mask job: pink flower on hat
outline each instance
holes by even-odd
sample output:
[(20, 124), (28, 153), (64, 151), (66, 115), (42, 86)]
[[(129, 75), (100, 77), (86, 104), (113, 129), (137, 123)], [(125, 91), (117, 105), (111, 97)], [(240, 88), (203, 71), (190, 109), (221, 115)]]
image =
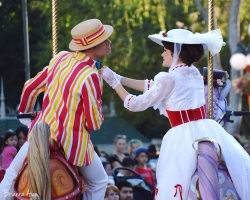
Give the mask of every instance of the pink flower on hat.
[(166, 33), (164, 32), (162, 33), (163, 37), (167, 37)]

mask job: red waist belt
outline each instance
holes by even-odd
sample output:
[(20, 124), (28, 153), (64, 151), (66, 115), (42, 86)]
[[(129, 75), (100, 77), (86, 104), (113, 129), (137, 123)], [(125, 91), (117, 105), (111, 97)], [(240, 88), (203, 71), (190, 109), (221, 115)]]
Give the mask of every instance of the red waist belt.
[(166, 110), (167, 113), (170, 121), (171, 127), (174, 127), (182, 124), (187, 123), (191, 121), (195, 121), (201, 119), (205, 119), (206, 117), (206, 105), (204, 105), (199, 108), (186, 110), (176, 111), (172, 111)]

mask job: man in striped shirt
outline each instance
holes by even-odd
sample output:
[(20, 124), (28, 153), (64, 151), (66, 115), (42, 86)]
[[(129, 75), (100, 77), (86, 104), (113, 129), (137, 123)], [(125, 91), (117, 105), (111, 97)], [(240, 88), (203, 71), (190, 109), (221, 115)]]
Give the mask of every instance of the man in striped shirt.
[[(111, 52), (110, 42), (109, 38), (113, 31), (112, 26), (102, 24), (100, 20), (96, 19), (90, 19), (75, 26), (71, 31), (72, 37), (69, 47), (73, 52), (62, 51), (53, 57), (48, 65), (33, 78), (27, 81), (24, 86), (19, 107), (19, 111), (23, 113), (32, 112), (38, 95), (44, 91), (44, 96), (42, 110), (31, 124), (28, 141), (32, 134), (32, 129), (36, 123), (43, 121), (50, 125), (50, 135), (64, 150), (66, 158), (70, 164), (78, 166), (80, 173), (85, 177), (86, 188), (83, 199), (93, 200), (104, 199), (105, 192), (108, 178), (100, 160), (94, 150), (90, 137), (89, 131), (99, 129), (104, 119), (102, 114), (101, 97), (103, 84), (102, 79), (98, 72), (100, 64), (97, 60), (99, 57), (108, 56)], [(22, 150), (21, 148), (22, 156), (18, 154), (12, 164), (13, 165), (9, 173), (6, 171), (7, 178), (0, 184), (0, 193), (3, 182), (13, 182), (16, 174), (22, 165), (23, 161), (27, 154), (28, 146), (27, 141)]]

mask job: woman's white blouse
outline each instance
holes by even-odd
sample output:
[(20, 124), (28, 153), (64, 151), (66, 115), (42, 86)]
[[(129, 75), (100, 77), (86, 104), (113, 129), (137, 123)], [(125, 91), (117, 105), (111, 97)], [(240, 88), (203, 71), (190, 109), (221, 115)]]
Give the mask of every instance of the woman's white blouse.
[(138, 96), (130, 94), (126, 96), (124, 103), (124, 107), (131, 111), (136, 112), (145, 110), (150, 107), (152, 107), (155, 109), (159, 109), (160, 113), (167, 116), (166, 110), (178, 111), (179, 110), (195, 109), (205, 104), (204, 87), (203, 78), (197, 68), (192, 66), (177, 65), (169, 69), (169, 72), (161, 72), (156, 75), (153, 80), (145, 80), (144, 89), (145, 87), (144, 93)]
[[(157, 199), (171, 199), (174, 193), (176, 184), (181, 184), (183, 193), (183, 199), (187, 199), (189, 186), (192, 176), (197, 166), (196, 164), (197, 160), (196, 151), (191, 147), (196, 139), (209, 138), (221, 145), (222, 157), (226, 164), (235, 187), (239, 195), (242, 200), (248, 200), (250, 196), (250, 161), (249, 156), (239, 143), (216, 122), (210, 119), (204, 119), (189, 123), (185, 123), (170, 129), (164, 136), (162, 142), (156, 171), (157, 185), (158, 190)], [(178, 111), (198, 108), (204, 105), (205, 103), (203, 78), (197, 69), (193, 66), (188, 67), (183, 65), (179, 65), (169, 69), (169, 73), (161, 72), (155, 76), (153, 81), (145, 80), (145, 92), (141, 95), (137, 96), (129, 94), (124, 101), (124, 106), (130, 110), (135, 112), (144, 110), (151, 106), (155, 109), (159, 109), (160, 113), (167, 116), (166, 110)], [(185, 157), (181, 156), (185, 153)], [(179, 167), (175, 168), (177, 164)], [(239, 166), (241, 169), (239, 173)]]

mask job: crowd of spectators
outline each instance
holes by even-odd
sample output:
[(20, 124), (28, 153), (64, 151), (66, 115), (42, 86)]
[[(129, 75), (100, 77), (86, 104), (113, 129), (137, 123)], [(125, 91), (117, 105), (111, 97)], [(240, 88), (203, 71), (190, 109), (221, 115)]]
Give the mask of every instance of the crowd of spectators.
[[(129, 179), (129, 177), (137, 176), (139, 175), (144, 182), (153, 189), (156, 185), (156, 181), (155, 172), (159, 154), (159, 147), (152, 144), (146, 147), (139, 139), (132, 139), (128, 141), (126, 135), (116, 135), (113, 142), (114, 148), (113, 154), (109, 154), (103, 151), (99, 151), (98, 147), (95, 145), (95, 150), (100, 158), (107, 174), (109, 178), (108, 184), (105, 195), (105, 200), (130, 200), (134, 199), (134, 190), (135, 186)], [(14, 158), (16, 154), (26, 140), (28, 132), (28, 128), (25, 126), (20, 126), (14, 131), (10, 129), (6, 131), (4, 137), (0, 137), (0, 180), (3, 178), (5, 171), (9, 166)], [(250, 144), (242, 144), (250, 156)], [(120, 169), (115, 173), (114, 174), (115, 169)], [(114, 176), (120, 177), (116, 180)]]
[[(128, 141), (126, 135), (116, 135), (113, 142), (114, 148), (113, 153), (109, 155), (105, 152), (98, 150), (96, 145), (95, 149), (101, 160), (105, 170), (109, 177), (109, 181), (106, 192), (105, 196), (105, 200), (130, 200), (134, 199), (134, 191), (135, 185), (130, 181), (133, 181), (133, 176), (139, 175), (143, 181), (152, 189), (155, 187), (156, 183), (155, 175), (156, 165), (158, 158), (159, 154), (159, 150), (158, 146), (151, 144), (146, 148), (142, 141), (138, 139), (132, 139)], [(116, 174), (114, 171), (115, 169), (119, 169)], [(119, 177), (117, 179), (114, 177)]]
[(28, 128), (25, 126), (20, 126), (14, 131), (11, 129), (7, 130), (5, 133), (4, 137), (1, 136), (0, 139), (0, 182), (4, 176), (5, 172), (5, 171), (9, 166), (20, 148), (21, 148), (24, 143), (25, 143), (28, 132)]
[[(126, 135), (116, 135), (113, 142), (114, 149), (112, 154), (110, 155), (103, 151), (99, 151), (98, 147), (95, 145), (95, 150), (100, 158), (107, 174), (109, 178), (107, 190), (105, 196), (105, 200), (112, 200), (116, 199), (123, 200), (132, 200), (134, 195), (134, 185), (129, 181), (129, 177), (139, 175), (142, 180), (153, 189), (156, 184), (155, 174), (156, 166), (159, 154), (159, 147), (155, 145), (151, 144), (146, 148), (142, 141), (138, 139), (132, 139), (128, 141)], [(121, 177), (125, 178), (118, 178), (116, 181), (114, 176)], [(119, 169), (115, 174), (114, 169)]]

